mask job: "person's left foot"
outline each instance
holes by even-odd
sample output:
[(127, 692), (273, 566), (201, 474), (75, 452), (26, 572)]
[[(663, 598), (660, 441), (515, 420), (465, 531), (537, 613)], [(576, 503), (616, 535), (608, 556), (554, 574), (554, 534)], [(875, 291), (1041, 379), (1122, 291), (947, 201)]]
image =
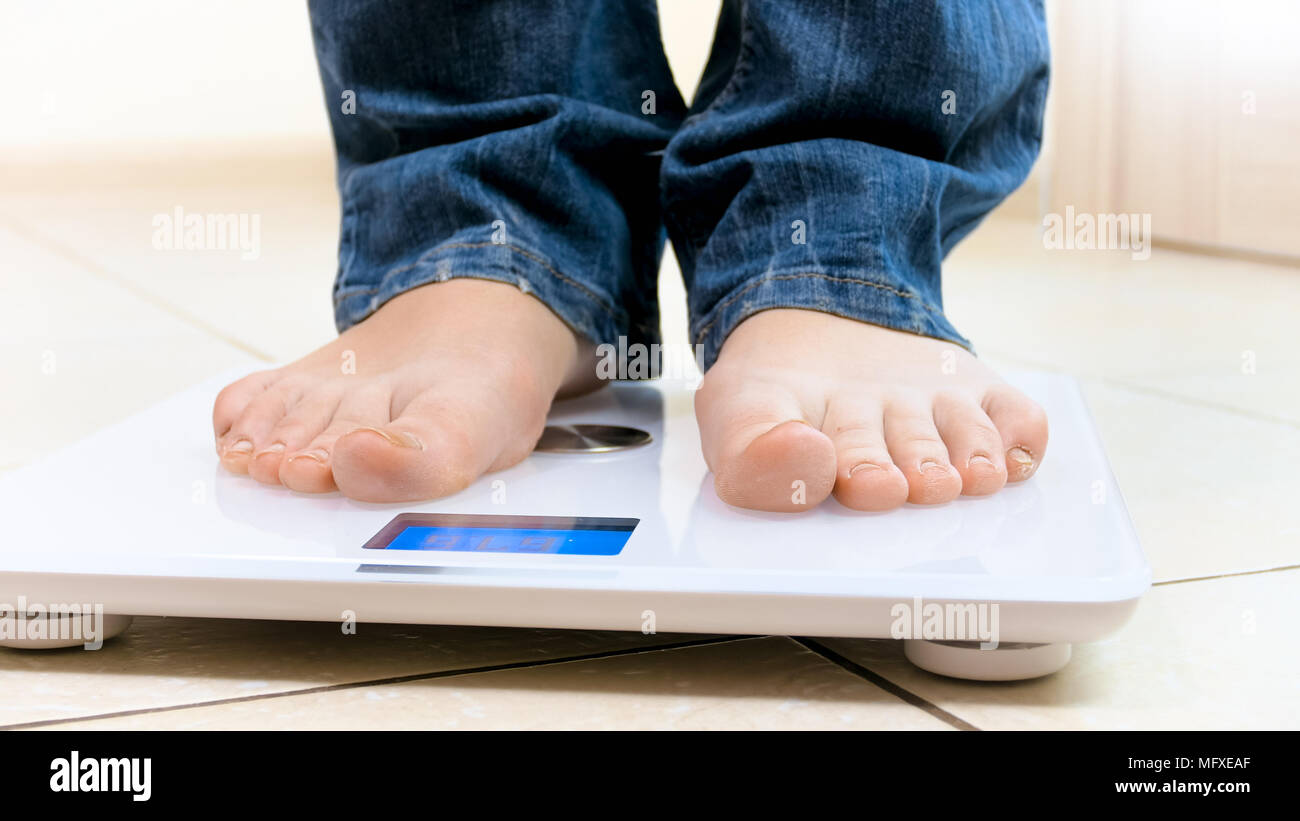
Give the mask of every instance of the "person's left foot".
[(888, 510), (906, 503), (937, 504), (965, 495), (978, 496), (996, 493), (1005, 483), (1028, 479), (1041, 464), (1049, 438), (1044, 410), (962, 348), (953, 344), (810, 310), (773, 309), (749, 317), (728, 336), (717, 361), (707, 372), (695, 400), (705, 458), (720, 498), (737, 507), (776, 511), (807, 511), (833, 493), (845, 506), (868, 511)]

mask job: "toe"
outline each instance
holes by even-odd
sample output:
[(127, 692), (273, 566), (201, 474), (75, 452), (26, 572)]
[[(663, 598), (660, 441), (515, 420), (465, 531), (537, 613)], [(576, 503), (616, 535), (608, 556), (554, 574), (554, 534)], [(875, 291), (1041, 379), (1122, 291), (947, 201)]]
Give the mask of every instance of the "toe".
[(901, 506), (908, 499), (909, 487), (907, 479), (891, 459), (884, 437), (883, 409), (879, 401), (871, 397), (862, 397), (854, 399), (832, 400), (822, 429), (831, 439), (836, 451), (837, 471), (833, 493), (838, 501), (848, 507), (866, 511), (884, 511)]
[(213, 422), (214, 438), (219, 442), (228, 433), (253, 399), (264, 393), (276, 379), (278, 372), (271, 370), (253, 373), (225, 387), (216, 397), (213, 408)]
[(1006, 384), (1000, 384), (989, 389), (985, 394), (982, 405), (985, 412), (1000, 433), (1008, 482), (1023, 481), (1033, 475), (1042, 462), (1048, 443), (1048, 423), (1046, 415), (1041, 407), (1018, 390)]
[(232, 472), (241, 474), (248, 473), (255, 454), (269, 443), (268, 435), (294, 404), (295, 400), (294, 391), (282, 381), (270, 385), (266, 390), (250, 399), (242, 412), (218, 442), (218, 451), (222, 465)]
[(905, 402), (893, 402), (886, 405), (884, 417), (885, 440), (891, 457), (906, 478), (909, 486), (908, 501), (917, 504), (935, 504), (950, 501), (960, 494), (962, 486), (961, 475), (951, 465), (946, 447), (935, 426), (932, 409), (919, 403)]
[(809, 510), (829, 496), (835, 484), (835, 448), (829, 437), (805, 421), (805, 414), (793, 395), (773, 385), (739, 389), (719, 379), (710, 384), (707, 376), (696, 396), (696, 407), (705, 459), (714, 474), (715, 491), (724, 502), (738, 507), (770, 511), (797, 512)]
[(962, 478), (962, 495), (978, 496), (992, 494), (1003, 487), (1007, 478), (1000, 433), (986, 413), (970, 396), (962, 394), (940, 394), (934, 402), (934, 421), (947, 449), (950, 461)]
[[(465, 390), (426, 391), (407, 404), (400, 416), (388, 424), (359, 428), (343, 436), (334, 446), (334, 479), (340, 490), (353, 499), (376, 502), (413, 501), (443, 497), (462, 490), (491, 467), (505, 442), (523, 441), (523, 447), (512, 447), (520, 459), (529, 452), (541, 430), (530, 430), (521, 437), (503, 416), (501, 402), (492, 403), (471, 385)], [(544, 407), (537, 415), (538, 422), (544, 418)]]
[(781, 421), (754, 437), (751, 428), (737, 435), (737, 439), (748, 439), (748, 444), (733, 455), (721, 459), (715, 473), (715, 491), (724, 502), (742, 508), (783, 512), (801, 512), (811, 509), (830, 495), (835, 483), (835, 447), (825, 435), (801, 419)]
[(370, 381), (342, 394), (332, 418), (324, 430), (298, 449), (285, 451), (280, 464), (279, 477), (282, 484), (296, 491), (308, 493), (323, 493), (337, 489), (334, 474), (334, 449), (341, 438), (360, 428), (379, 428), (390, 423), (391, 391), (386, 384)]
[(342, 388), (334, 385), (323, 385), (306, 393), (274, 426), (257, 444), (248, 465), (248, 474), (262, 483), (281, 484), (280, 473), (287, 454), (300, 452), (327, 428), (337, 410), (342, 394)]

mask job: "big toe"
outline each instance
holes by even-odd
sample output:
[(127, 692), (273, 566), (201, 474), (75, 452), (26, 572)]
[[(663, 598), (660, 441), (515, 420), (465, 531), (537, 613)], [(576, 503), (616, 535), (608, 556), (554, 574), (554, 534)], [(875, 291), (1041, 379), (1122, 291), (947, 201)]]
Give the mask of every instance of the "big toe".
[(358, 427), (337, 440), (333, 448), (333, 478), (340, 491), (352, 499), (375, 502), (415, 501), (445, 497), (463, 489), (491, 468), (508, 466), (497, 462), (506, 441), (512, 444), (510, 464), (518, 461), (529, 452), (540, 430), (520, 435), (513, 424), (487, 409), (449, 403), (431, 396), (415, 400), (400, 416), (387, 425)]
[(711, 372), (696, 395), (695, 402), (705, 460), (713, 472), (715, 489), (722, 501), (741, 508), (798, 513), (810, 509), (828, 497), (835, 483), (836, 460), (834, 446), (828, 437), (804, 420), (804, 413), (794, 395), (776, 386), (747, 384), (729, 379), (725, 371)]
[(737, 507), (782, 512), (802, 512), (818, 504), (830, 494), (835, 482), (835, 450), (829, 438), (802, 420), (787, 420), (756, 436), (734, 455), (722, 459), (715, 471), (715, 490), (722, 500)]

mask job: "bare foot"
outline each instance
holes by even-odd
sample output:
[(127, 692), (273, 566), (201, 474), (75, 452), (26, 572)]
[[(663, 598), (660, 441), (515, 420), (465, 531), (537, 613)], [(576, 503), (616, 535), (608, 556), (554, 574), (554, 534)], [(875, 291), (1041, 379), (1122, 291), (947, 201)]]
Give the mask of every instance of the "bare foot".
[(953, 344), (810, 310), (775, 309), (749, 317), (730, 334), (695, 398), (705, 458), (714, 475), (717, 494), (731, 505), (762, 510), (795, 511), (810, 509), (833, 493), (845, 506), (868, 511), (888, 510), (907, 502), (936, 505), (961, 495), (982, 496), (1031, 477), (1045, 456), (1049, 428), (1043, 410), (962, 348)]
[(552, 400), (558, 393), (592, 389), (596, 384), (585, 344), (541, 302), (509, 285), (477, 279), (455, 279), (416, 288), (395, 298), (334, 341), (289, 366), (252, 374), (226, 387), (216, 399), (213, 418), (219, 457), (227, 469), (302, 492), (340, 491), (357, 500), (380, 502), (420, 500), (448, 495), (466, 487), (481, 474), (513, 465), (529, 455), (540, 435)]

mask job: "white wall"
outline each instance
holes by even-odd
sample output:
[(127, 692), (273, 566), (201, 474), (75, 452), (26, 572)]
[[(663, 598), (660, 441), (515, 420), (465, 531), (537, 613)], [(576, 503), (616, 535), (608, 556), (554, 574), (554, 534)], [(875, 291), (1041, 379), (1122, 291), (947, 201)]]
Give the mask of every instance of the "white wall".
[(6, 77), (4, 116), (0, 121), (0, 146), (62, 145), (84, 142), (211, 140), (253, 136), (291, 138), (318, 135), (327, 129), (304, 3), (281, 0), (224, 0), (215, 3), (190, 0), (123, 0), (114, 3), (85, 0), (5, 0), (0, 5), (0, 77)]
[[(299, 0), (114, 0), (3, 0), (0, 4), (0, 77), (5, 78), (0, 121), (0, 149), (68, 146), (72, 144), (276, 139), (320, 139), (328, 129), (312, 47), (305, 1)], [(719, 0), (665, 0), (660, 4), (666, 41), (684, 93), (693, 90), (706, 57)]]

